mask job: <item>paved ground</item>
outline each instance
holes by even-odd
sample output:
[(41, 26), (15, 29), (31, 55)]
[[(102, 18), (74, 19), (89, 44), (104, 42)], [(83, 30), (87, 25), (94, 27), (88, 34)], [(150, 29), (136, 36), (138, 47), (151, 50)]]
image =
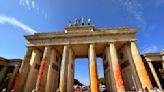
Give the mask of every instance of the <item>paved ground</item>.
[[(81, 91), (84, 92), (89, 92), (89, 90), (84, 90), (86, 91)], [(79, 91), (74, 91), (77, 92), (81, 92)]]
[(89, 92), (87, 89), (86, 91), (82, 91), (85, 92)]

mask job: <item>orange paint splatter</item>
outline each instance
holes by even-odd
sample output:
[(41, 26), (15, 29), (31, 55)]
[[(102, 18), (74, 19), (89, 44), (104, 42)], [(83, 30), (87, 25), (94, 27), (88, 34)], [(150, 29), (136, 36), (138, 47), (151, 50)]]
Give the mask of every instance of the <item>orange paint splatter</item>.
[(36, 86), (38, 89), (41, 83), (41, 81), (43, 77), (43, 73), (45, 66), (46, 60), (44, 55), (41, 62), (40, 70), (39, 68), (39, 73), (36, 85)]
[(114, 71), (115, 76), (114, 74), (116, 82), (116, 84), (117, 88), (122, 89), (124, 89), (124, 86), (122, 77), (121, 70), (118, 64), (115, 64)]
[(64, 81), (60, 80), (60, 92), (63, 92), (62, 88), (63, 90), (63, 82)]
[(90, 68), (90, 72), (91, 76), (90, 74), (91, 84), (91, 92), (99, 92), (98, 81), (97, 74), (97, 70), (96, 63), (95, 62), (91, 62), (90, 65), (91, 65)]
[(16, 90), (20, 85), (20, 81), (22, 81), (23, 77), (19, 72), (16, 77), (15, 84), (14, 82), (13, 90)]

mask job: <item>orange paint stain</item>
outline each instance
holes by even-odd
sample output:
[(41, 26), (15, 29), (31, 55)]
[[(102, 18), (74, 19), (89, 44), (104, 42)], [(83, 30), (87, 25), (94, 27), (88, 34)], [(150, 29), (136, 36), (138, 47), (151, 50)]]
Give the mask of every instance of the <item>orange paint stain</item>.
[(99, 92), (98, 81), (97, 74), (97, 70), (96, 63), (95, 62), (91, 62), (90, 65), (90, 72), (91, 76), (90, 74), (91, 86), (91, 92)]
[(20, 85), (20, 81), (22, 81), (23, 77), (23, 75), (19, 73), (18, 73), (16, 77), (15, 84), (14, 82), (13, 90), (16, 90)]
[(63, 82), (64, 81), (60, 80), (60, 86), (59, 84), (60, 88), (59, 86), (60, 92), (63, 92)]
[(40, 66), (38, 78), (36, 83), (36, 87), (39, 88), (43, 77), (43, 73), (45, 66), (46, 61), (45, 57), (43, 57), (41, 62), (41, 66)]
[(122, 77), (121, 70), (118, 64), (114, 64), (114, 76), (116, 81), (116, 85), (118, 89), (124, 89), (124, 85)]
[(118, 87), (124, 88), (122, 87), (124, 87), (122, 77), (121, 71), (118, 65), (116, 68), (116, 78), (118, 82)]

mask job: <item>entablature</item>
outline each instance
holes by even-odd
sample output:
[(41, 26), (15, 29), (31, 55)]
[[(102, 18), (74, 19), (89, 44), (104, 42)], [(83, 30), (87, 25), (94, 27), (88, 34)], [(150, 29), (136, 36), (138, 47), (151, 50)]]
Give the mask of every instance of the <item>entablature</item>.
[(137, 29), (133, 28), (130, 29), (126, 28), (113, 28), (115, 29), (109, 28), (98, 28), (93, 30), (96, 30), (94, 31), (89, 31), (71, 32), (66, 33), (64, 32), (58, 32), (40, 33), (36, 33), (33, 35), (26, 35), (25, 37), (28, 41), (29, 42), (27, 46), (39, 46), (54, 45), (58, 45), (75, 44), (83, 44), (96, 43), (109, 42), (118, 41), (116, 42), (123, 41), (127, 41), (136, 40), (135, 35), (137, 33)]
[(162, 55), (159, 54), (161, 53), (146, 53), (143, 55), (147, 62), (162, 62)]

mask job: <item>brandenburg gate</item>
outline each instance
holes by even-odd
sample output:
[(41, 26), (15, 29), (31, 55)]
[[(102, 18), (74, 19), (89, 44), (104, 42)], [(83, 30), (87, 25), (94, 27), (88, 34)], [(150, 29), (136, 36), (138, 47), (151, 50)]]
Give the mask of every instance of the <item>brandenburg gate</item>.
[(64, 28), (64, 32), (54, 32), (40, 33), (36, 33), (32, 35), (26, 35), (25, 37), (28, 42), (27, 47), (28, 48), (19, 72), (17, 79), (18, 79), (15, 84), (14, 88), (16, 92), (31, 92), (35, 90), (38, 92), (56, 92), (57, 89), (60, 89), (60, 92), (73, 92), (74, 68), (74, 62), (75, 58), (88, 58), (89, 65), (90, 81), (90, 88), (91, 92), (99, 92), (99, 87), (97, 70), (96, 57), (100, 57), (103, 59), (104, 71), (104, 77), (106, 81), (106, 85), (107, 91), (114, 92), (122, 92), (130, 90), (132, 88), (138, 89), (143, 88), (151, 89), (152, 85), (150, 79), (146, 70), (138, 49), (136, 45), (136, 40), (137, 40), (135, 36), (137, 32), (136, 28), (121, 27), (111, 28), (96, 28), (92, 25), (79, 25), (77, 26), (68, 26)]

